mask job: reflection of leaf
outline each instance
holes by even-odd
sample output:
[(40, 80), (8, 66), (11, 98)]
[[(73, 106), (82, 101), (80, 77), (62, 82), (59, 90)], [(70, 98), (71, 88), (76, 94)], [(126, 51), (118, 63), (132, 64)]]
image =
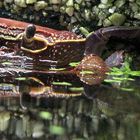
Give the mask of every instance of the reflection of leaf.
[(132, 88), (119, 88), (124, 91), (129, 91), (130, 92), (135, 90)]
[(2, 65), (12, 65), (12, 63), (7, 61), (8, 62), (2, 62)]
[(88, 71), (84, 70), (86, 71), (81, 71), (80, 74), (94, 74), (94, 72), (92, 71)]
[(103, 81), (110, 83), (120, 83), (124, 81), (134, 81), (134, 79), (126, 77), (113, 77), (113, 79), (106, 79)]
[(51, 68), (48, 70), (57, 71), (61, 71), (67, 69), (65, 68)]
[(73, 87), (69, 88), (70, 91), (75, 92), (80, 92), (84, 90), (84, 88), (82, 87)]
[(15, 80), (22, 81), (24, 81), (28, 79), (25, 77), (17, 77), (19, 78), (15, 78)]
[(76, 67), (78, 65), (79, 65), (80, 62), (72, 62), (68, 64), (71, 65), (69, 66)]
[(121, 83), (121, 81), (117, 80), (109, 79), (105, 79), (104, 82), (113, 83)]
[(46, 111), (43, 111), (39, 113), (39, 115), (42, 119), (51, 120), (52, 120), (52, 114), (51, 113)]
[(49, 129), (51, 134), (59, 135), (63, 135), (65, 131), (65, 129), (63, 127), (54, 125), (51, 125)]
[(72, 84), (68, 82), (52, 82), (53, 85), (62, 85), (71, 86)]

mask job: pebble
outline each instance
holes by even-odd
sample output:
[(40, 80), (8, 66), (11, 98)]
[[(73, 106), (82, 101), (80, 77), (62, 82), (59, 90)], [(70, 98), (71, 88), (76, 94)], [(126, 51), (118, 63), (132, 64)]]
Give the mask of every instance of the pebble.
[(73, 0), (68, 0), (66, 4), (66, 6), (73, 6), (74, 4)]
[(37, 0), (26, 0), (26, 4), (33, 4), (37, 2)]
[(139, 19), (140, 21), (140, 13), (136, 13), (134, 16), (134, 18)]
[(105, 19), (103, 22), (103, 26), (106, 27), (113, 25), (112, 24), (112, 23), (109, 19)]
[(122, 25), (125, 21), (126, 18), (123, 14), (115, 13), (113, 14), (108, 18), (112, 23), (113, 25), (117, 26)]
[(3, 5), (3, 4), (0, 0), (0, 9)]
[[(70, 24), (73, 26), (78, 25), (79, 27), (82, 23), (87, 22), (86, 26), (84, 27), (88, 28), (90, 22), (94, 20), (94, 24), (91, 24), (92, 28), (95, 28), (95, 26), (102, 26), (121, 25), (127, 23), (128, 26), (130, 22), (131, 22), (131, 25), (135, 25), (134, 21), (131, 21), (127, 20), (126, 17), (130, 17), (128, 18), (131, 19), (135, 18), (137, 23), (135, 24), (139, 25), (139, 15), (140, 7), (139, 9), (140, 1), (140, 0), (100, 0), (96, 5), (96, 1), (88, 0), (3, 0), (5, 1), (0, 1), (0, 7), (5, 9), (6, 10), (11, 12), (9, 13), (14, 15), (14, 14), (18, 13), (19, 16), (22, 12), (23, 12), (25, 8), (27, 8), (29, 12), (24, 12), (23, 15), (23, 19), (32, 19), (34, 22), (37, 16), (37, 18), (43, 15), (44, 17), (48, 18), (47, 15), (51, 14), (49, 13), (56, 15), (54, 14), (60, 13), (59, 20), (61, 15), (63, 15), (63, 19), (67, 19), (66, 21), (64, 20), (60, 23), (59, 21), (59, 24), (66, 26)], [(29, 13), (31, 11), (38, 11), (38, 13), (34, 12), (32, 14), (32, 18)], [(123, 13), (121, 14), (118, 13)]]
[(106, 4), (111, 3), (113, 1), (111, 0), (101, 0), (101, 3)]
[(116, 9), (116, 6), (112, 6), (114, 7), (109, 8), (108, 12), (109, 10), (109, 13), (114, 13)]
[(50, 3), (53, 4), (60, 4), (61, 2), (61, 0), (50, 0)]
[(25, 0), (14, 0), (15, 4), (19, 6), (20, 7), (26, 8), (25, 7), (27, 6), (25, 2)]
[(75, 0), (76, 3), (81, 4), (83, 0)]
[(116, 7), (120, 8), (121, 7), (125, 4), (126, 0), (117, 0), (117, 2), (116, 0), (114, 4), (116, 5)]
[(136, 2), (140, 7), (140, 0), (136, 0)]
[(72, 16), (74, 13), (74, 8), (72, 7), (67, 7), (66, 9), (66, 13), (70, 16)]
[(48, 3), (44, 1), (39, 1), (35, 3), (34, 7), (36, 11), (38, 11), (42, 9), (45, 9), (48, 5)]
[(12, 3), (14, 1), (12, 0), (5, 0), (4, 2), (8, 3)]

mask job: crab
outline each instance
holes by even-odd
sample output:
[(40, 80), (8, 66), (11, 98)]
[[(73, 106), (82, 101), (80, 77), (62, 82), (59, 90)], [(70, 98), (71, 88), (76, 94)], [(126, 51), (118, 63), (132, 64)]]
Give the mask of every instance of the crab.
[[(87, 84), (92, 85), (100, 84), (104, 80), (106, 76), (106, 72), (109, 72), (110, 67), (117, 66), (121, 64), (123, 59), (123, 52), (125, 51), (114, 52), (108, 59), (104, 60), (102, 58), (102, 54), (106, 47), (106, 45), (110, 38), (114, 37), (115, 38), (119, 38), (127, 40), (140, 40), (140, 27), (110, 27), (98, 29), (97, 31), (91, 33), (85, 38), (68, 31), (59, 31), (45, 27), (43, 27), (36, 25), (19, 21), (12, 20), (10, 19), (0, 18), (0, 53), (1, 67), (1, 71), (11, 73), (9, 74), (22, 73), (29, 73), (33, 72), (40, 73), (48, 73), (63, 74), (61, 73), (70, 74), (76, 74), (81, 80)], [(81, 62), (75, 67), (69, 67), (70, 62)], [(60, 71), (58, 70), (50, 70), (53, 68), (62, 68), (66, 68)], [(90, 71), (91, 73), (86, 74), (82, 74), (81, 71)], [(7, 60), (11, 65), (5, 63)], [(4, 70), (5, 66), (8, 69)]]

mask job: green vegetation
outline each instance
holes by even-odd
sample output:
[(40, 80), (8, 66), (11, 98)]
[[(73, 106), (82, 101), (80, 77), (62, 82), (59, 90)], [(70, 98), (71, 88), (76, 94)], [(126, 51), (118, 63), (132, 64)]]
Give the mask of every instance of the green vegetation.
[[(138, 77), (140, 76), (140, 71), (135, 71), (131, 69), (130, 65), (132, 61), (132, 58), (129, 57), (128, 59), (127, 57), (122, 67), (121, 68), (113, 67), (109, 73), (107, 73), (109, 78), (108, 78), (103, 81), (110, 83), (121, 83), (119, 84), (124, 83), (130, 81), (135, 81), (135, 79), (133, 78)], [(132, 91), (131, 87), (130, 89), (128, 88), (127, 88), (122, 88), (122, 90)]]

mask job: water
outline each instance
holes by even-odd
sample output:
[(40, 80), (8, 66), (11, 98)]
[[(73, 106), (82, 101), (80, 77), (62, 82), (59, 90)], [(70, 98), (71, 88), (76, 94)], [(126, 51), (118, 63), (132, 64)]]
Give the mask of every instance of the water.
[[(28, 78), (28, 80), (23, 78), (19, 78), (14, 80), (14, 77), (4, 77), (1, 79), (0, 90), (1, 95), (0, 102), (0, 130), (2, 139), (9, 139), (9, 137), (14, 140), (19, 139), (32, 139), (36, 138), (40, 140), (42, 139), (69, 140), (91, 140), (95, 139), (100, 140), (100, 139), (104, 140), (108, 139), (121, 140), (126, 139), (130, 140), (134, 139), (138, 140), (140, 138), (139, 131), (140, 121), (139, 123), (140, 111), (139, 104), (140, 100), (139, 91), (139, 78), (135, 79), (136, 81), (129, 82), (127, 81), (125, 86), (133, 87), (134, 91), (124, 91), (124, 89), (119, 89), (108, 84), (104, 83), (99, 86), (90, 86), (83, 83), (77, 78), (71, 75), (64, 76), (60, 75), (46, 75), (43, 78), (38, 76), (38, 80), (32, 77)], [(58, 81), (54, 83), (52, 81)], [(44, 83), (42, 81), (45, 79)], [(61, 80), (61, 84), (59, 83)]]

